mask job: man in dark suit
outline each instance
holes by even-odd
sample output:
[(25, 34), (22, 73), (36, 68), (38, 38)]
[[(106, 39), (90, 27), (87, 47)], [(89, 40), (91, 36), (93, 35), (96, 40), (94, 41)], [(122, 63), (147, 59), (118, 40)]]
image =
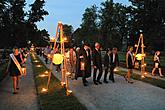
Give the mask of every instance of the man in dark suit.
[[(100, 81), (102, 74), (102, 64), (101, 57), (100, 44), (96, 42), (95, 45), (95, 49), (94, 49), (92, 54), (93, 58), (93, 64), (94, 70), (93, 77), (93, 81), (95, 85), (98, 85), (98, 83), (101, 84), (103, 83)], [(96, 75), (98, 69), (99, 71), (99, 73), (97, 77), (97, 81), (96, 79)]]
[(104, 66), (105, 70), (104, 77), (104, 83), (108, 83), (107, 78), (108, 71), (110, 67), (110, 63), (111, 59), (110, 54), (111, 56), (112, 50), (110, 49), (108, 49), (104, 57)]
[[(82, 75), (82, 79), (84, 86), (87, 86), (88, 82), (86, 79), (87, 78), (91, 76), (91, 53), (90, 55), (91, 51), (90, 53), (90, 48), (89, 44), (85, 43), (81, 51), (80, 52), (80, 56), (81, 60), (80, 65), (80, 69), (81, 69), (83, 74)], [(84, 67), (81, 66), (83, 66), (82, 63), (84, 63)]]
[(119, 66), (119, 60), (117, 52), (117, 48), (113, 48), (112, 52), (110, 56), (111, 56), (111, 60), (110, 65), (111, 65), (110, 69), (110, 73), (109, 80), (112, 80), (110, 81), (115, 82), (114, 77), (114, 71), (115, 67)]

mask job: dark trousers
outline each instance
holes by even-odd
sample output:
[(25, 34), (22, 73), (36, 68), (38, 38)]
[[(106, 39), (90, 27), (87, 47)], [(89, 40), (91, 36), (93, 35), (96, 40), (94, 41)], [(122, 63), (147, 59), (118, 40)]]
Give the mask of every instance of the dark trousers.
[(83, 83), (86, 83), (86, 80), (85, 71), (82, 71), (82, 79)]
[(102, 74), (102, 67), (97, 67), (99, 68), (94, 68), (93, 79), (94, 82), (96, 82), (96, 78), (97, 70), (99, 70), (99, 73), (97, 77), (97, 81), (100, 81)]
[(45, 57), (45, 63), (48, 64), (48, 59), (49, 58)]
[(104, 81), (107, 81), (107, 76), (109, 67), (108, 66), (105, 70), (104, 77)]
[(114, 72), (115, 66), (111, 66), (110, 69), (110, 74), (109, 78), (110, 80), (114, 81)]

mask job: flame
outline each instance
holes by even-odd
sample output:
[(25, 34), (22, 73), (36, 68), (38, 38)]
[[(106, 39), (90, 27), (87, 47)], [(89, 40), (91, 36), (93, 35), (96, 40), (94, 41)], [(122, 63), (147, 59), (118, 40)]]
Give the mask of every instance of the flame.
[(67, 77), (68, 76), (72, 74), (70, 72), (66, 72)]
[(47, 74), (50, 72), (46, 71), (44, 72)]
[(36, 67), (42, 67), (42, 65), (36, 65)]
[(47, 77), (49, 75), (45, 74), (42, 74), (38, 76), (42, 78), (44, 77)]
[(114, 72), (118, 72), (119, 71), (117, 67), (116, 69), (115, 67)]
[(43, 93), (48, 92), (48, 89), (44, 88), (42, 88), (41, 92)]
[(146, 77), (144, 76), (143, 74), (141, 77), (142, 79)]

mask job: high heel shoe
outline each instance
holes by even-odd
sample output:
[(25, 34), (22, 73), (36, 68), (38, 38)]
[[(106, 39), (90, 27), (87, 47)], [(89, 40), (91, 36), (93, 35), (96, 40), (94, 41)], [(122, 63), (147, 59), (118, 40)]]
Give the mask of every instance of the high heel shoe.
[(135, 82), (129, 81), (127, 81), (128, 83), (133, 84)]
[(13, 92), (13, 94), (18, 94), (18, 92)]
[(162, 78), (165, 76), (161, 75), (159, 76)]

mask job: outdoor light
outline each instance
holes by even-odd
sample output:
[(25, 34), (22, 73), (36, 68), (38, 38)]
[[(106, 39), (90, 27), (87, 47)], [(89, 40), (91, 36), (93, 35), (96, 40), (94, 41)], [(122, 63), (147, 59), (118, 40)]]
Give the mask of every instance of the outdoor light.
[(85, 64), (86, 63), (82, 62), (81, 62), (80, 66), (81, 64), (80, 70), (85, 70)]
[(66, 76), (70, 76), (72, 74), (70, 72), (66, 72)]
[(62, 38), (65, 40), (63, 41), (67, 41), (67, 37)]
[(48, 89), (44, 88), (42, 88), (41, 92), (44, 93), (48, 92)]
[(135, 43), (135, 47), (138, 47), (137, 43), (136, 45)]
[(42, 67), (42, 65), (36, 65), (36, 67)]
[(138, 54), (135, 56), (137, 60), (142, 60), (142, 54)]
[(25, 63), (27, 60), (25, 57), (24, 59)]
[(119, 70), (117, 66), (114, 70), (114, 72), (118, 72)]
[(24, 67), (22, 67), (22, 73), (25, 77), (26, 73), (26, 68)]
[(45, 74), (42, 74), (38, 76), (42, 78), (44, 77), (47, 77), (49, 75)]
[(37, 60), (34, 61), (35, 63), (40, 61)]
[(44, 72), (47, 74), (50, 72), (46, 71)]
[(47, 56), (50, 60), (51, 57), (51, 54), (47, 54)]
[(69, 93), (72, 93), (72, 91), (70, 90), (66, 91)]
[(65, 82), (61, 82), (61, 84), (63, 87), (66, 83)]
[(141, 77), (142, 79), (146, 77), (144, 76), (143, 74)]
[(61, 54), (54, 54), (53, 57), (53, 61), (52, 62), (57, 65), (61, 64), (63, 61), (63, 55)]

